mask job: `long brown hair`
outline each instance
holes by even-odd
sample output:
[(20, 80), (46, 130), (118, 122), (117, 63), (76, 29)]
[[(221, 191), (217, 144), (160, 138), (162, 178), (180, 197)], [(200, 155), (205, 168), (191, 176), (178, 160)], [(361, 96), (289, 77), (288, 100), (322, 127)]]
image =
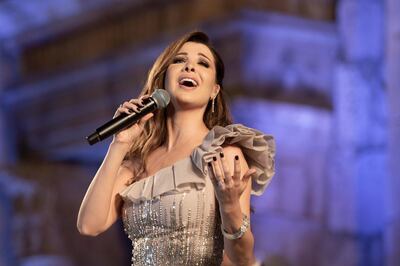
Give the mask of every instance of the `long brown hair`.
[[(215, 99), (215, 105), (214, 112), (211, 111), (211, 99), (208, 103), (203, 116), (203, 120), (208, 129), (212, 129), (215, 125), (225, 126), (232, 123), (232, 119), (228, 107), (224, 98), (223, 82), (224, 74), (224, 65), (220, 56), (212, 46), (208, 36), (202, 32), (196, 31), (187, 34), (170, 44), (158, 57), (150, 70), (145, 85), (139, 96), (152, 94), (155, 89), (165, 89), (164, 84), (166, 72), (168, 67), (172, 62), (174, 57), (186, 42), (194, 42), (206, 45), (212, 53), (214, 58), (216, 70), (216, 83), (220, 86), (220, 90)], [(151, 119), (146, 122), (142, 133), (138, 138), (134, 140), (132, 145), (125, 159), (131, 161), (135, 162), (136, 167), (135, 176), (139, 176), (145, 172), (146, 166), (145, 162), (150, 152), (164, 144), (167, 138), (167, 108), (156, 111)], [(128, 182), (130, 183), (134, 182), (134, 178)]]

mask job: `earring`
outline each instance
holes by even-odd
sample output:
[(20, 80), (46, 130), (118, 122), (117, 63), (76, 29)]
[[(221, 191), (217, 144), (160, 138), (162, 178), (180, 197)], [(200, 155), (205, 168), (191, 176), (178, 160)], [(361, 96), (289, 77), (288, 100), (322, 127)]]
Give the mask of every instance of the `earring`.
[(211, 112), (214, 113), (214, 112), (215, 108), (214, 110), (215, 106), (214, 102), (215, 100), (215, 96), (212, 100)]

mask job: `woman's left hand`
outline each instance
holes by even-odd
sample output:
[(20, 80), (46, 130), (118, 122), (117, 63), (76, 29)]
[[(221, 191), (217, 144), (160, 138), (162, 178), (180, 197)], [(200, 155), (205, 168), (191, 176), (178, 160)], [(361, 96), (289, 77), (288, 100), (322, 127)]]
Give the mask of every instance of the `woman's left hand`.
[(209, 171), (211, 180), (214, 186), (215, 193), (218, 201), (221, 207), (237, 206), (241, 195), (245, 189), (252, 174), (253, 174), (257, 171), (254, 169), (249, 169), (242, 177), (241, 172), (241, 167), (240, 163), (239, 156), (235, 155), (233, 166), (233, 176), (231, 171), (223, 153), (220, 153), (220, 156), (214, 156), (213, 161), (209, 163)]

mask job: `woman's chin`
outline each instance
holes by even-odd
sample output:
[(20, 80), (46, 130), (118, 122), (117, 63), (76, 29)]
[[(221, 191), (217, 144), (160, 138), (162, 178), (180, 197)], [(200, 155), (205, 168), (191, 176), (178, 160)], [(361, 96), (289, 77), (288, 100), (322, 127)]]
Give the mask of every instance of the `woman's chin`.
[(177, 107), (175, 109), (179, 111), (185, 111), (199, 109), (199, 110), (203, 108), (204, 106), (204, 104), (198, 101), (194, 102), (193, 99), (177, 99), (176, 103)]

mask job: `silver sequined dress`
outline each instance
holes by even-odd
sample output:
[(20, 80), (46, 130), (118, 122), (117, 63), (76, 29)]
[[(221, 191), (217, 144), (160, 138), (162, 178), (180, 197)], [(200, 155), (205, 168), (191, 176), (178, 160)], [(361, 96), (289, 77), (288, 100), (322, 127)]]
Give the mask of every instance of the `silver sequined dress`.
[(194, 149), (190, 156), (160, 170), (153, 175), (140, 180), (123, 189), (120, 194), (124, 201), (122, 212), (122, 217), (125, 231), (132, 242), (132, 265), (220, 265), (222, 261), (223, 247), (223, 238), (220, 231), (220, 218), (212, 184), (208, 174), (207, 163), (211, 161), (213, 156), (222, 151), (221, 145), (235, 145), (241, 148), (249, 167), (255, 168), (257, 172), (252, 176), (252, 194), (259, 195), (264, 191), (274, 173), (274, 166), (275, 144), (272, 136), (266, 135), (254, 129), (238, 124), (234, 124), (225, 127), (215, 126), (207, 135), (201, 145)]

